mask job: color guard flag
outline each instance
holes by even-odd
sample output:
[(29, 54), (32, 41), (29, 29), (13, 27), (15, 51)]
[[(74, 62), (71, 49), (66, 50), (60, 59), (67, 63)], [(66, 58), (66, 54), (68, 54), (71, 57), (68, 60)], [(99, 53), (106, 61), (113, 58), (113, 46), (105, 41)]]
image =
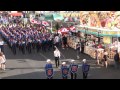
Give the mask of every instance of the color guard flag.
[(46, 69), (46, 76), (49, 78), (53, 77), (53, 68), (50, 68)]

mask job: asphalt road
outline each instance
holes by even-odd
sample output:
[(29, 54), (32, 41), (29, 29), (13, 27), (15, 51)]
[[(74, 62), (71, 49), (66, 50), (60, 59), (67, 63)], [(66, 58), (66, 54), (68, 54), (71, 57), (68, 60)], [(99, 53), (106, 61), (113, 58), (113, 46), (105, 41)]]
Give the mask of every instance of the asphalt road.
[[(32, 51), (32, 54), (28, 54), (27, 52), (24, 56), (22, 53), (18, 51), (17, 54), (18, 55), (13, 55), (13, 54), (9, 48), (7, 47), (9, 46), (5, 46), (5, 53), (7, 60), (6, 66), (6, 70), (4, 71), (0, 70), (0, 78), (3, 79), (46, 79), (44, 68), (44, 67), (46, 63), (46, 59), (48, 58), (52, 60), (53, 62), (54, 63), (54, 60), (53, 51), (46, 52), (46, 53), (41, 51), (40, 53), (36, 53), (35, 51)], [(116, 70), (113, 66), (109, 66), (107, 69), (104, 67), (95, 65), (95, 60), (94, 60), (87, 55), (83, 54), (80, 54), (80, 58), (78, 61), (76, 58), (76, 51), (70, 48), (68, 49), (64, 49), (66, 50), (60, 49), (60, 50), (63, 55), (61, 57), (61, 62), (66, 61), (68, 66), (71, 59), (75, 59), (76, 63), (80, 64), (79, 65), (78, 75), (77, 79), (82, 79), (81, 65), (82, 59), (86, 58), (89, 64), (91, 65), (90, 70), (88, 75), (88, 79), (119, 79), (120, 77), (120, 70)], [(55, 63), (54, 65), (53, 63), (54, 71), (54, 75), (53, 79), (61, 79), (61, 72), (59, 68), (55, 68)], [(70, 76), (69, 77), (70, 79)]]

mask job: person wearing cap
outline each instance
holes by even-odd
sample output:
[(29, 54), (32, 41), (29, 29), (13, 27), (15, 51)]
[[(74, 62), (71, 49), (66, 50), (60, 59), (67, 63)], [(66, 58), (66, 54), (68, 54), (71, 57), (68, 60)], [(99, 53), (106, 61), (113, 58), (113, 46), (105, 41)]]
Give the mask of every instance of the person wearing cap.
[(56, 46), (55, 47), (54, 54), (56, 67), (57, 69), (59, 66), (59, 61), (61, 54), (60, 56), (60, 52)]
[(62, 77), (63, 79), (67, 79), (68, 77), (68, 73), (69, 75), (68, 71), (69, 73), (69, 67), (67, 67), (66, 62), (63, 62), (61, 67)]
[[(53, 71), (53, 68), (52, 63), (50, 59), (47, 59), (47, 65), (46, 63), (45, 68), (46, 72), (49, 68), (50, 71), (52, 69)], [(46, 74), (47, 78), (48, 79), (52, 79), (54, 77), (52, 76), (48, 76), (48, 74)], [(53, 72), (52, 71), (52, 73), (53, 73)]]
[(78, 66), (79, 65), (75, 64), (75, 60), (71, 60), (71, 63), (69, 67), (70, 72), (71, 76), (71, 79), (76, 79), (77, 77)]
[(86, 59), (83, 59), (82, 69), (83, 75), (83, 79), (87, 79), (87, 76), (89, 71), (90, 65), (87, 64)]

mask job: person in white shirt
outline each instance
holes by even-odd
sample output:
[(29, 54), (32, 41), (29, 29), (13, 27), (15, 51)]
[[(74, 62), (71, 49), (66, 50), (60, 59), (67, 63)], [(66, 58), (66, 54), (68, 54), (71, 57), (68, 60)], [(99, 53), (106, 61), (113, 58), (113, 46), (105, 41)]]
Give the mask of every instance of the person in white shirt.
[(55, 45), (55, 49), (54, 54), (56, 67), (57, 69), (59, 66), (59, 61), (61, 54), (60, 56), (60, 52), (56, 46)]
[(105, 49), (104, 52), (104, 56), (103, 57), (105, 64), (106, 69), (108, 65), (107, 58), (108, 60), (108, 53)]
[(54, 45), (58, 47), (59, 46), (59, 42), (60, 40), (59, 36), (55, 36), (54, 41)]

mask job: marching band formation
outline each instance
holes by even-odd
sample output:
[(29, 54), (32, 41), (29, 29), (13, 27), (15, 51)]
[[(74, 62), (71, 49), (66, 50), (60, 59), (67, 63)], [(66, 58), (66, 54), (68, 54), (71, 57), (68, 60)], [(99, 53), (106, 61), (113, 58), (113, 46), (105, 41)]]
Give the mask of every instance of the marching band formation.
[(43, 26), (41, 27), (35, 27), (28, 25), (30, 26), (27, 26), (23, 27), (17, 24), (14, 26), (9, 25), (4, 27), (5, 26), (1, 26), (0, 34), (1, 34), (3, 38), (8, 44), (12, 51), (14, 55), (17, 53), (17, 47), (24, 55), (26, 52), (31, 53), (32, 51), (32, 49), (36, 49), (36, 52), (39, 52), (41, 50), (45, 52), (51, 50), (53, 47), (53, 45), (59, 46), (60, 39), (61, 37), (55, 34), (49, 33), (47, 29), (45, 29), (47, 28)]

